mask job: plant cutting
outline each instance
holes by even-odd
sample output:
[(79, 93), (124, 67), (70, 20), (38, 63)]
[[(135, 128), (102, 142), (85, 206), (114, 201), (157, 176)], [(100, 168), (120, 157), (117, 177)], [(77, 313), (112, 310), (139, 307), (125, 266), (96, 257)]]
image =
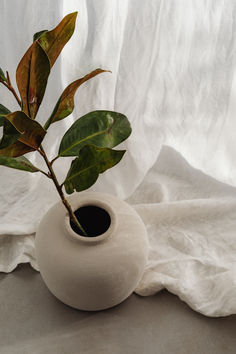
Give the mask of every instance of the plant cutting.
[[(99, 269), (102, 258), (107, 257), (100, 245), (100, 257), (98, 250), (94, 248), (93, 259), (100, 259), (91, 273), (75, 279), (68, 276), (72, 283), (72, 288), (76, 284), (75, 290), (69, 290), (70, 298), (67, 292), (69, 286), (67, 274), (62, 285), (62, 274), (69, 270), (68, 262), (73, 263), (71, 275), (76, 268), (81, 273), (81, 260), (86, 263), (88, 255), (84, 250), (85, 243), (95, 241), (94, 245), (116, 233), (118, 229), (117, 222), (120, 217), (126, 225), (137, 223), (135, 229), (139, 235), (141, 230), (144, 235), (145, 231), (141, 220), (132, 208), (122, 201), (117, 201), (115, 197), (98, 194), (75, 194), (69, 197), (65, 196), (77, 192), (81, 192), (92, 186), (96, 181), (99, 175), (117, 164), (122, 158), (126, 151), (112, 149), (131, 135), (130, 123), (125, 115), (117, 112), (102, 110), (90, 112), (76, 120), (63, 136), (56, 156), (50, 160), (47, 153), (43, 147), (43, 141), (49, 129), (53, 129), (53, 123), (63, 120), (72, 113), (74, 108), (74, 97), (77, 90), (82, 84), (100, 74), (109, 71), (98, 68), (83, 77), (76, 80), (66, 87), (59, 98), (51, 114), (43, 126), (35, 119), (43, 99), (50, 72), (58, 56), (73, 34), (75, 27), (77, 12), (66, 15), (54, 29), (37, 32), (33, 37), (33, 42), (20, 61), (16, 70), (16, 80), (19, 96), (12, 85), (9, 73), (0, 69), (0, 83), (13, 94), (19, 106), (19, 110), (12, 112), (1, 103), (0, 108), (0, 125), (4, 128), (0, 144), (0, 165), (32, 173), (41, 173), (53, 182), (61, 200), (56, 206), (50, 209), (41, 222), (36, 235), (36, 251), (41, 273), (50, 290), (64, 302), (76, 308), (93, 310), (110, 307), (120, 302), (130, 294), (130, 287), (117, 296), (111, 295), (111, 290), (102, 290), (100, 280), (94, 288), (98, 295), (100, 290), (107, 301), (88, 301), (88, 287), (91, 291), (91, 279), (96, 283), (94, 272)], [(58, 158), (74, 157), (70, 167), (63, 181), (58, 181), (53, 164)], [(139, 243), (138, 250), (141, 265), (136, 265), (137, 269), (132, 283), (132, 288), (136, 283), (146, 259), (146, 240), (145, 236), (138, 236)], [(46, 171), (32, 164), (24, 155), (34, 151), (40, 154), (45, 162)], [(72, 262), (75, 248), (79, 264)], [(130, 221), (124, 217), (123, 212), (131, 215)], [(54, 254), (53, 248), (56, 241), (59, 246)], [(85, 278), (90, 280), (89, 286), (85, 284)], [(57, 262), (57, 269), (52, 264), (52, 260)], [(75, 247), (75, 241), (79, 241), (79, 248)], [(69, 255), (63, 258), (69, 248)], [(78, 287), (82, 294), (78, 296)], [(63, 265), (58, 271), (59, 263)], [(138, 253), (134, 252), (136, 259)]]
[[(42, 144), (47, 131), (52, 124), (67, 117), (74, 111), (74, 96), (78, 88), (84, 83), (107, 70), (97, 69), (73, 82), (65, 89), (59, 98), (52, 113), (43, 126), (36, 121), (37, 113), (43, 99), (51, 69), (64, 46), (73, 34), (77, 13), (73, 13), (66, 16), (55, 29), (48, 31), (41, 31), (35, 34), (33, 43), (22, 58), (16, 70), (16, 80), (20, 96), (20, 99), (12, 86), (8, 71), (6, 75), (0, 68), (0, 81), (6, 88), (12, 92), (20, 107), (19, 111), (12, 112), (4, 106), (0, 105), (0, 123), (3, 127), (3, 134), (0, 144), (0, 164), (17, 169), (33, 173), (37, 172), (42, 173), (53, 182), (63, 203), (67, 210), (74, 225), (79, 229), (82, 234), (86, 235), (86, 232), (74, 214), (69, 203), (64, 194), (63, 189), (69, 194), (87, 189), (96, 182), (98, 175), (117, 164), (123, 156), (125, 151), (111, 149), (127, 138), (131, 132), (130, 124), (124, 115), (116, 112), (104, 111), (94, 111), (87, 114), (75, 122), (62, 138), (58, 155), (50, 162)], [(64, 181), (59, 183), (53, 168), (53, 164), (59, 157), (76, 156), (73, 161)], [(48, 171), (46, 172), (31, 164), (29, 160), (22, 156), (31, 151), (35, 151), (41, 155), (45, 161)]]

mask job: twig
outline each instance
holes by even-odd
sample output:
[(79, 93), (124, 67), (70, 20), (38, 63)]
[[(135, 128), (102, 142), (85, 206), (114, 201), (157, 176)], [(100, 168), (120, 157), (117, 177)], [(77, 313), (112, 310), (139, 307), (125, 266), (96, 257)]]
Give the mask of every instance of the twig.
[(21, 108), (21, 101), (16, 92), (11, 83), (10, 78), (8, 71), (6, 71), (7, 78), (7, 82), (0, 80), (1, 83), (11, 91), (18, 103)]
[(49, 173), (47, 173), (40, 169), (38, 169), (39, 171), (40, 172), (50, 179), (52, 179), (51, 174)]
[(51, 165), (60, 157), (58, 156), (57, 156), (53, 159), (52, 159), (50, 163), (51, 163)]

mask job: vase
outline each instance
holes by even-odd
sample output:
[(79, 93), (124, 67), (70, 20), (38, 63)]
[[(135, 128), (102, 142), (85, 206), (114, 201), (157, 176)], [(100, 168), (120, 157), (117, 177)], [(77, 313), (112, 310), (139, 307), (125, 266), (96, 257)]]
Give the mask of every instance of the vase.
[[(88, 212), (84, 217), (93, 229), (93, 235), (83, 236), (73, 230), (69, 218), (68, 213), (61, 201), (54, 205), (46, 214), (40, 222), (36, 235), (36, 256), (42, 278), (51, 293), (64, 303), (76, 309), (91, 311), (103, 310), (114, 306), (125, 300), (136, 288), (142, 276), (148, 255), (148, 241), (145, 227), (139, 215), (130, 205), (116, 197), (108, 194), (89, 192), (84, 192), (67, 197), (73, 211), (88, 210), (95, 209), (103, 213), (103, 217)], [(96, 230), (96, 222), (104, 219), (103, 232)], [(82, 226), (84, 221), (83, 216), (80, 220)]]

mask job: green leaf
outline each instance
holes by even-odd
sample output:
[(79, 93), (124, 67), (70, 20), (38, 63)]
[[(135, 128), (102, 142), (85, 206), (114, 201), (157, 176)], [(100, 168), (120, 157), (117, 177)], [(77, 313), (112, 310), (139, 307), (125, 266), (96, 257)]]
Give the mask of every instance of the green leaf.
[(116, 165), (120, 161), (124, 154), (126, 150), (119, 151), (106, 148), (99, 148), (92, 145), (87, 145), (82, 148), (78, 157), (74, 160), (73, 160), (69, 171), (68, 172), (64, 185), (67, 193), (70, 194), (74, 192), (75, 189), (78, 192), (87, 189), (95, 183), (100, 173), (102, 173), (108, 169)]
[(3, 81), (7, 81), (7, 78), (6, 78), (4, 73), (2, 69), (0, 67), (0, 80)]
[(16, 112), (10, 114), (4, 117), (20, 132), (22, 132), (22, 134), (18, 140), (19, 141), (30, 147), (34, 149), (37, 149), (41, 143), (46, 133), (46, 132), (40, 124), (34, 120), (30, 119), (24, 112), (20, 111), (16, 111)]
[(10, 110), (9, 110), (4, 106), (1, 104), (0, 105), (0, 127), (3, 126), (5, 120), (4, 117), (10, 113), (11, 113)]
[(4, 123), (4, 115), (0, 115), (0, 127), (2, 127)]
[(131, 129), (130, 124), (126, 116), (120, 113), (109, 111), (93, 111), (78, 119), (68, 130), (63, 137), (59, 149), (59, 156), (76, 156), (79, 154), (79, 150), (85, 145), (92, 144), (98, 147), (105, 147), (112, 148), (124, 141), (131, 133)]
[(76, 18), (77, 16), (77, 12), (76, 12), (69, 14), (63, 18), (63, 20), (59, 23), (57, 27), (50, 31), (44, 32), (37, 40), (46, 53), (49, 59), (51, 67), (53, 66), (56, 60), (66, 43), (68, 42), (72, 35), (74, 31)]
[(16, 142), (21, 135), (21, 131), (20, 133), (6, 118), (4, 123), (3, 130), (3, 135), (0, 141), (0, 149), (3, 149), (11, 145)]
[(0, 156), (0, 165), (4, 165), (4, 166), (20, 170), (22, 170), (30, 172), (38, 172), (39, 170), (33, 165), (32, 165), (30, 161), (24, 157), (20, 157), (14, 158), (12, 157)]
[(16, 75), (16, 80), (19, 91), (21, 96), (22, 102), (22, 109), (30, 118), (34, 119), (36, 115), (43, 98), (45, 91), (50, 70), (50, 65), (49, 60), (46, 54), (36, 40), (27, 51), (21, 60), (17, 68)]
[(99, 74), (108, 71), (98, 68), (85, 76), (73, 82), (64, 90), (57, 103), (50, 117), (46, 123), (44, 127), (45, 130), (47, 130), (51, 124), (55, 122), (63, 119), (69, 115), (70, 114), (71, 114), (74, 108), (74, 96), (76, 92), (80, 85), (84, 84), (83, 83)]
[(29, 152), (35, 151), (35, 149), (19, 141), (16, 141), (16, 142), (5, 148), (0, 150), (0, 156), (11, 157), (18, 157), (23, 155)]
[(33, 41), (35, 41), (40, 37), (41, 37), (42, 34), (48, 31), (49, 30), (43, 30), (41, 31), (40, 31), (34, 34), (33, 39)]

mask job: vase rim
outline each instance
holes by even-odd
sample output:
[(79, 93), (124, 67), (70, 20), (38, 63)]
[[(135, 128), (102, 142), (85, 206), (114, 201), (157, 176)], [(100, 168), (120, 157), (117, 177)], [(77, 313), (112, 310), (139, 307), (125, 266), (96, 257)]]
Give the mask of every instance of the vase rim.
[(111, 205), (95, 197), (88, 197), (90, 198), (82, 199), (77, 199), (79, 200), (73, 202), (72, 207), (73, 212), (82, 207), (89, 206), (95, 206), (103, 209), (109, 214), (110, 218), (110, 225), (108, 229), (103, 233), (97, 236), (90, 237), (88, 236), (84, 236), (80, 235), (74, 231), (71, 227), (69, 218), (69, 214), (67, 213), (65, 217), (65, 222), (64, 224), (66, 228), (66, 234), (71, 238), (74, 240), (89, 244), (95, 244), (103, 241), (112, 236), (112, 235), (115, 231), (117, 222), (116, 217), (114, 210), (111, 206)]

